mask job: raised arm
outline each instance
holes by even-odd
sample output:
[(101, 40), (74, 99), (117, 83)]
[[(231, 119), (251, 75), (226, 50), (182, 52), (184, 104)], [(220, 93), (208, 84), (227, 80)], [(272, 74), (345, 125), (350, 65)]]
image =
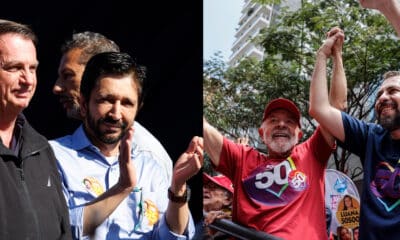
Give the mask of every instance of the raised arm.
[(212, 162), (215, 166), (219, 165), (221, 150), (222, 152), (223, 139), (223, 135), (215, 128), (208, 123), (204, 117), (203, 119), (203, 129), (204, 145), (205, 151), (209, 156)]
[(93, 234), (95, 230), (119, 205), (131, 192), (137, 184), (136, 170), (132, 161), (131, 160), (131, 146), (133, 135), (133, 129), (130, 129), (121, 142), (119, 162), (120, 170), (120, 175), (118, 183), (94, 200), (85, 206), (83, 220), (83, 236)]
[(371, 9), (375, 9), (381, 12), (392, 25), (400, 38), (400, 5), (397, 0), (359, 0), (360, 3), (362, 7)]
[[(202, 138), (195, 136), (191, 141), (187, 149), (179, 158), (175, 164), (173, 172), (172, 181), (170, 188), (174, 195), (179, 197), (184, 195), (187, 190), (186, 182), (193, 176), (198, 173), (201, 168), (203, 164), (203, 150), (204, 146)], [(166, 218), (168, 226), (170, 230), (178, 234), (183, 234), (188, 224), (189, 218), (189, 208), (187, 202), (175, 202), (170, 200), (168, 206), (166, 213)]]
[[(324, 130), (328, 132), (334, 137), (340, 140), (344, 140), (344, 130), (340, 110), (331, 105), (330, 101), (337, 103), (343, 103), (343, 96), (347, 96), (343, 91), (343, 84), (339, 84), (335, 86), (335, 82), (338, 83), (345, 81), (344, 70), (342, 75), (336, 71), (335, 76), (332, 80), (333, 84), (331, 88), (335, 92), (331, 92), (331, 100), (328, 96), (327, 75), (327, 62), (330, 56), (331, 57), (335, 50), (334, 46), (341, 43), (336, 43), (336, 41), (344, 38), (343, 32), (336, 30), (328, 34), (327, 38), (317, 52), (315, 66), (310, 87), (310, 101), (309, 112), (312, 117), (314, 117)], [(338, 59), (333, 58), (338, 68), (343, 65), (337, 64)], [(335, 107), (339, 107), (343, 104), (339, 104)], [(324, 136), (327, 138), (325, 133)]]
[[(332, 46), (332, 51), (331, 55), (333, 66), (332, 73), (332, 77), (329, 92), (329, 101), (332, 106), (339, 110), (344, 111), (347, 107), (347, 82), (343, 66), (342, 51), (344, 40), (344, 34), (342, 30), (338, 27), (334, 27), (325, 35), (329, 38), (337, 33), (337, 37)], [(334, 146), (335, 142), (334, 136), (330, 134), (330, 132), (323, 127), (321, 127), (322, 133), (326, 141), (332, 146)]]
[(337, 33), (339, 33), (337, 38), (332, 48), (332, 53), (333, 67), (331, 83), (329, 93), (329, 101), (333, 107), (343, 111), (347, 108), (347, 82), (344, 69), (342, 55), (342, 51), (344, 40), (344, 35), (342, 30), (338, 27), (334, 27), (327, 33), (327, 37), (333, 36)]

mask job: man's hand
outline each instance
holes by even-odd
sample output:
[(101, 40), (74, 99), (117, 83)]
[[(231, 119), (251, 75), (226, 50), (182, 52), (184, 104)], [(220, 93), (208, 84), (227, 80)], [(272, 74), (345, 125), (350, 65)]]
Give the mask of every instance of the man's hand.
[(332, 56), (334, 57), (338, 57), (342, 55), (342, 52), (344, 40), (344, 34), (343, 30), (338, 27), (334, 27), (326, 34), (327, 38), (328, 38), (335, 35), (335, 34), (340, 33), (337, 38), (332, 48)]
[(322, 55), (323, 55), (327, 58), (328, 58), (333, 54), (341, 53), (341, 51), (344, 39), (344, 34), (343, 32), (340, 28), (336, 27), (332, 29), (327, 33), (327, 38), (323, 43), (317, 52), (317, 54)]
[(120, 187), (125, 188), (130, 191), (136, 186), (137, 182), (137, 180), (136, 169), (131, 159), (131, 148), (134, 130), (132, 126), (128, 131), (122, 139), (120, 145), (119, 165), (120, 169), (120, 175), (118, 183)]
[(207, 225), (211, 224), (215, 219), (231, 219), (231, 212), (225, 212), (221, 210), (217, 210), (219, 211), (209, 211), (205, 216), (204, 220), (204, 224)]
[(191, 141), (187, 149), (179, 158), (175, 164), (173, 172), (172, 182), (171, 186), (171, 190), (175, 193), (179, 193), (185, 190), (187, 188), (181, 188), (185, 185), (186, 181), (199, 172), (203, 164), (204, 158), (203, 147), (204, 149), (203, 142), (203, 138), (195, 136)]

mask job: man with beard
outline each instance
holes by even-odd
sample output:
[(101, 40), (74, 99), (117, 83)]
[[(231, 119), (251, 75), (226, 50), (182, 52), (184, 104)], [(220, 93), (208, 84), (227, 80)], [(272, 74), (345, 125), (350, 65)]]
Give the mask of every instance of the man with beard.
[[(378, 90), (375, 102), (375, 112), (378, 124), (369, 123), (355, 118), (344, 112), (339, 111), (331, 106), (325, 95), (327, 91), (326, 74), (327, 59), (331, 53), (331, 45), (325, 45), (318, 50), (314, 72), (310, 88), (310, 114), (338, 140), (338, 145), (359, 156), (364, 169), (363, 189), (361, 199), (359, 234), (359, 239), (386, 239), (390, 240), (399, 239), (400, 233), (400, 187), (399, 183), (400, 161), (400, 71), (389, 71), (383, 75), (383, 81)], [(400, 37), (400, 6), (398, 0), (360, 0), (361, 7), (375, 9), (382, 13), (392, 25)]]
[[(82, 119), (80, 112), (79, 99), (81, 78), (86, 64), (93, 55), (104, 52), (120, 52), (119, 46), (113, 41), (101, 34), (95, 32), (85, 31), (72, 34), (71, 39), (67, 40), (61, 47), (62, 57), (58, 69), (58, 77), (53, 87), (53, 93), (60, 97), (60, 102), (63, 106), (67, 116), (71, 121), (76, 120), (81, 121)], [(134, 120), (135, 133), (133, 139), (133, 143), (143, 150), (149, 151), (153, 154), (155, 159), (159, 161), (166, 171), (168, 179), (171, 179), (172, 171), (172, 161), (167, 152), (159, 141), (144, 127), (138, 122)]]
[[(232, 221), (271, 234), (284, 239), (327, 239), (324, 197), (324, 175), (327, 162), (335, 145), (333, 137), (322, 128), (317, 128), (313, 135), (303, 143), (298, 144), (302, 138), (301, 121), (301, 115), (299, 110), (293, 102), (284, 98), (278, 98), (269, 102), (265, 108), (259, 134), (267, 148), (268, 154), (264, 154), (251, 147), (235, 143), (226, 138), (204, 119), (203, 126), (204, 147), (217, 171), (222, 173), (230, 179), (235, 187), (233, 203)], [(327, 41), (334, 41), (334, 72), (331, 89), (331, 101), (339, 108), (344, 109), (346, 101), (346, 87), (341, 55), (344, 33), (338, 28), (333, 28), (327, 35)]]
[(399, 239), (400, 233), (400, 187), (399, 183), (400, 163), (400, 90), (400, 72), (387, 72), (383, 77), (383, 82), (378, 91), (375, 103), (375, 108), (378, 124), (364, 122), (332, 107), (326, 95), (327, 91), (326, 75), (327, 69), (327, 60), (331, 54), (333, 41), (327, 41), (317, 52), (315, 67), (310, 88), (310, 104), (309, 113), (338, 140), (338, 145), (360, 157), (364, 168), (363, 192), (361, 197), (360, 224), (360, 239)]
[(89, 60), (82, 76), (80, 104), (83, 123), (74, 133), (50, 142), (55, 152), (63, 182), (63, 191), (69, 207), (71, 226), (74, 239), (177, 239), (187, 239), (194, 235), (194, 225), (188, 207), (189, 192), (186, 181), (200, 170), (203, 159), (202, 139), (198, 137), (193, 138), (186, 152), (182, 154), (175, 164), (170, 184), (163, 168), (148, 151), (144, 151), (132, 144), (134, 129), (133, 121), (143, 101), (142, 88), (145, 74), (143, 68), (137, 65), (127, 53), (107, 52), (95, 55)]

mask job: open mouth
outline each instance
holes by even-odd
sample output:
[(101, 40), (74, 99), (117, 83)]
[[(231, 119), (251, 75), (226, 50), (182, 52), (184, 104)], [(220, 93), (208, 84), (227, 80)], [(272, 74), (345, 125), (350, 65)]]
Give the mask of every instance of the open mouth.
[(14, 92), (17, 97), (20, 98), (26, 98), (31, 96), (31, 91), (27, 89), (18, 89), (20, 90), (15, 90)]
[(209, 199), (210, 197), (211, 196), (207, 193), (203, 193), (203, 199)]
[(289, 134), (285, 133), (275, 133), (271, 136), (274, 138), (288, 138), (291, 136)]
[(395, 107), (395, 104), (389, 103), (386, 103), (382, 104), (379, 108), (379, 115), (384, 114), (384, 115), (390, 112), (395, 109), (396, 105)]
[(380, 110), (380, 114), (384, 114), (384, 115), (391, 111), (393, 109), (391, 108), (386, 107)]

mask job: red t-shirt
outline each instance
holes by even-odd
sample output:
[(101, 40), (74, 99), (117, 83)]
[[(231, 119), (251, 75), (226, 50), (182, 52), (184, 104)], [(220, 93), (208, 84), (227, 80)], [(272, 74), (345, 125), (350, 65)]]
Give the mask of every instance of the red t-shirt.
[(332, 149), (324, 139), (319, 128), (307, 141), (295, 146), (290, 157), (286, 159), (271, 159), (253, 148), (234, 143), (228, 139), (224, 137), (220, 161), (217, 170), (231, 179), (235, 189), (234, 194), (232, 218), (234, 222), (286, 239), (297, 239), (312, 240), (327, 239), (324, 197), (324, 171)]

